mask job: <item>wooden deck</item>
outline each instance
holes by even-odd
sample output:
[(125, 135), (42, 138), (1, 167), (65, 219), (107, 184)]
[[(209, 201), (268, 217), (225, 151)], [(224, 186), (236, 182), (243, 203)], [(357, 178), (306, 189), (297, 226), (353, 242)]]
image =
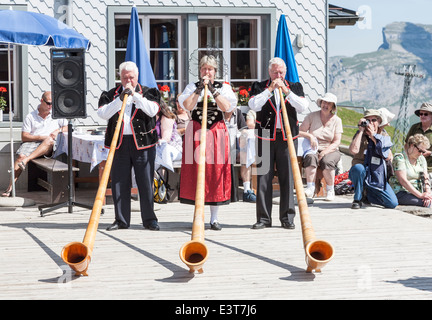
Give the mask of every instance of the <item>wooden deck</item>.
[[(306, 268), (299, 214), (296, 215), (296, 230), (286, 230), (280, 227), (277, 203), (273, 207), (274, 227), (252, 231), (251, 226), (255, 221), (255, 204), (237, 202), (221, 208), (219, 215), (223, 231), (205, 230), (209, 256), (202, 274), (190, 274), (178, 255), (181, 245), (190, 239), (193, 211), (193, 207), (176, 202), (158, 206), (157, 214), (161, 231), (151, 231), (142, 229), (139, 212), (133, 212), (131, 229), (108, 232), (104, 229), (114, 221), (113, 205), (108, 203), (105, 214), (101, 217), (88, 277), (75, 277), (61, 259), (60, 254), (63, 246), (73, 241), (82, 241), (91, 211), (80, 208), (69, 214), (65, 208), (40, 216), (37, 207), (11, 208), (0, 208), (0, 299), (205, 299), (248, 299), (432, 299), (432, 220), (397, 210), (383, 209), (370, 206), (360, 210), (350, 210), (351, 197), (339, 196), (332, 204), (318, 199), (309, 209), (316, 236), (331, 243), (335, 249), (335, 258), (319, 273), (305, 274)], [(77, 191), (77, 201), (93, 204), (92, 190)], [(18, 195), (37, 199), (39, 203), (47, 197), (47, 192), (33, 192)], [(210, 212), (206, 207), (206, 222)]]

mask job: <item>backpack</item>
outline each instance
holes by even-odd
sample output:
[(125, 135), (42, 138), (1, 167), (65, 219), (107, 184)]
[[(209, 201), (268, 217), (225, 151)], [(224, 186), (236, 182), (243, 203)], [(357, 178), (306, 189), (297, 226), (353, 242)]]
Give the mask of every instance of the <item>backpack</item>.
[(162, 177), (158, 172), (156, 169), (154, 172), (154, 201), (157, 203), (166, 203), (168, 202), (170, 198), (170, 193), (167, 191), (171, 190), (170, 186), (168, 184)]

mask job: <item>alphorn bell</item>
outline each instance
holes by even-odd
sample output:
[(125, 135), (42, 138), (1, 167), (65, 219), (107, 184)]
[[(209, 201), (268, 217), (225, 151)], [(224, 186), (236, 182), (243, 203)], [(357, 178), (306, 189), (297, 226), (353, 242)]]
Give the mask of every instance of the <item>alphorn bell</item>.
[(309, 273), (314, 270), (321, 273), (321, 269), (333, 258), (334, 250), (331, 244), (325, 241), (316, 239), (315, 234), (310, 217), (306, 199), (300, 170), (297, 159), (297, 153), (293, 141), (291, 130), (289, 124), (287, 112), (281, 88), (279, 88), (280, 99), (283, 119), (292, 169), (295, 188), (300, 215), (303, 239), (306, 256), (307, 270), (305, 271)]
[(102, 208), (113, 160), (122, 123), (126, 104), (128, 97), (126, 93), (123, 99), (123, 103), (121, 109), (107, 158), (106, 163), (95, 199), (88, 225), (84, 237), (83, 242), (72, 242), (64, 246), (61, 255), (63, 261), (69, 265), (71, 269), (75, 271), (77, 275), (82, 275), (87, 276), (87, 270), (90, 262), (100, 218), (100, 214)]
[(207, 85), (205, 85), (204, 92), (202, 117), (200, 137), (199, 156), (195, 201), (194, 216), (193, 220), (191, 240), (185, 243), (180, 249), (179, 254), (180, 258), (189, 268), (189, 272), (193, 273), (197, 271), (202, 274), (203, 270), (202, 267), (208, 257), (208, 249), (204, 242), (204, 215), (205, 193), (205, 160), (207, 124), (207, 94), (208, 90)]

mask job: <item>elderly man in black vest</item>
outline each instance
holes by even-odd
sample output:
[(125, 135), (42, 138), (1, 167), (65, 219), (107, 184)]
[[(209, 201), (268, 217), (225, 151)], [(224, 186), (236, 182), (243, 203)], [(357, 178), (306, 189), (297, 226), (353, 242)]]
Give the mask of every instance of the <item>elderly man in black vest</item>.
[[(294, 201), (294, 184), (288, 148), (281, 109), (280, 100), (284, 99), (288, 115), (290, 127), (296, 150), (299, 130), (297, 116), (297, 112), (301, 113), (308, 107), (308, 103), (304, 96), (302, 85), (298, 82), (292, 83), (285, 80), (286, 70), (286, 63), (280, 58), (274, 58), (269, 61), (268, 68), (270, 79), (260, 82), (253, 83), (251, 90), (251, 98), (248, 106), (257, 113), (256, 128), (258, 139), (258, 149), (257, 156), (262, 159), (261, 163), (257, 163), (258, 174), (257, 181), (257, 201), (256, 208), (257, 222), (253, 225), (252, 229), (261, 229), (272, 225), (271, 213), (272, 209), (272, 195), (273, 191), (272, 184), (275, 165), (277, 170), (280, 189), (280, 202), (279, 217), (282, 227), (288, 229), (294, 229), (295, 206)], [(282, 88), (283, 98), (279, 94), (279, 88)]]
[(138, 84), (138, 68), (134, 62), (128, 61), (119, 65), (121, 85), (101, 94), (99, 101), (98, 115), (103, 119), (108, 120), (105, 138), (105, 146), (109, 148), (111, 143), (125, 94), (128, 96), (123, 121), (112, 166), (111, 174), (113, 197), (115, 212), (115, 221), (107, 230), (127, 229), (130, 225), (131, 209), (131, 170), (134, 169), (139, 195), (143, 227), (152, 230), (160, 230), (154, 210), (153, 189), (154, 166), (156, 153), (155, 145), (158, 141), (157, 131), (155, 130), (156, 122), (155, 116), (159, 110), (160, 92), (155, 88), (149, 88)]

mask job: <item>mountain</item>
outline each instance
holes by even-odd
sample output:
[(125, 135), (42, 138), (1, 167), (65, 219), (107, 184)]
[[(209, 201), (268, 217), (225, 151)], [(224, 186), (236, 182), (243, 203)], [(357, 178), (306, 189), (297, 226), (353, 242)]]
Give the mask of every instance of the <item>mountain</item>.
[(423, 25), (404, 22), (393, 22), (382, 29), (383, 43), (375, 52), (360, 54), (350, 57), (335, 56), (329, 58), (329, 91), (337, 95), (340, 105), (350, 105), (368, 108), (378, 108), (385, 107), (397, 115), (399, 111), (404, 87), (404, 76), (395, 74), (396, 71), (402, 70), (403, 64), (416, 64), (415, 73), (426, 75), (423, 79), (414, 77), (411, 82), (408, 104), (409, 108), (408, 114), (412, 116), (411, 122), (418, 122), (418, 117), (413, 115), (414, 111), (420, 107), (421, 103), (432, 100), (432, 25)]

